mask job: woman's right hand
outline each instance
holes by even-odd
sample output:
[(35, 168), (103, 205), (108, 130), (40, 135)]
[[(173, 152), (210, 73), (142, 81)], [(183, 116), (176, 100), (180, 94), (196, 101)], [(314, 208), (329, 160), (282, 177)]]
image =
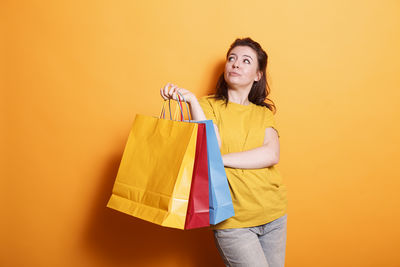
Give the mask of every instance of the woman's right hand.
[(178, 92), (183, 96), (187, 103), (191, 103), (196, 97), (194, 94), (187, 90), (183, 88), (179, 88), (179, 87), (173, 84), (169, 83), (167, 83), (164, 87), (160, 89), (160, 93), (163, 99), (166, 100), (172, 99), (178, 101), (178, 96), (177, 92)]
[[(190, 111), (192, 115), (192, 119), (196, 121), (198, 121), (207, 120), (207, 119), (195, 95), (189, 91), (185, 89), (177, 87), (176, 85), (169, 83), (167, 83), (164, 87), (160, 89), (160, 93), (162, 97), (164, 100), (173, 99), (178, 101), (177, 92), (178, 92), (185, 98), (186, 102), (191, 104), (190, 107)], [(213, 123), (215, 130), (218, 143), (219, 147), (221, 148), (221, 141), (218, 128), (215, 123)]]

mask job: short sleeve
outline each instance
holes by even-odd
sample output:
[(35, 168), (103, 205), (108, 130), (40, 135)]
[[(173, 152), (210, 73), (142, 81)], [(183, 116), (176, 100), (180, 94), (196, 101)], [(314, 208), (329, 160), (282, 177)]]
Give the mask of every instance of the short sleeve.
[(266, 108), (264, 120), (264, 124), (263, 126), (264, 128), (268, 128), (271, 127), (275, 129), (278, 135), (278, 139), (280, 137), (276, 122), (275, 117), (273, 113), (270, 109)]
[(214, 123), (217, 124), (217, 118), (212, 104), (209, 98), (210, 98), (209, 96), (206, 96), (199, 98), (198, 101), (206, 117), (206, 119), (211, 120), (213, 120)]

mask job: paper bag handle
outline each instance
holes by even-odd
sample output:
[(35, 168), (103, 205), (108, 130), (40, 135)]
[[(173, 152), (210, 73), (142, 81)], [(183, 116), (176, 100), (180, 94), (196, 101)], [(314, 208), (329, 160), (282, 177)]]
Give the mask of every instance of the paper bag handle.
[[(182, 122), (184, 117), (183, 114), (183, 108), (181, 102), (182, 102), (181, 98), (182, 98), (186, 105), (188, 117), (189, 123), (191, 120), (191, 115), (190, 117), (189, 107), (185, 99), (181, 93), (177, 92), (178, 94), (178, 99), (177, 104), (179, 108), (181, 115), (181, 120)], [(164, 101), (160, 115), (160, 119), (161, 118), (165, 119), (165, 109), (166, 101), (168, 100), (164, 100)], [(170, 120), (172, 120), (171, 107), (170, 99), (168, 99), (169, 112), (170, 116)], [(176, 119), (176, 109), (175, 113), (174, 118), (175, 121)]]

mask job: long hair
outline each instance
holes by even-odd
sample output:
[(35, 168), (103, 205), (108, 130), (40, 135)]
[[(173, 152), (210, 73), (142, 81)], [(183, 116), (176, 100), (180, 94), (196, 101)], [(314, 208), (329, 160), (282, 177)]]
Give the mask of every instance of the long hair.
[[(251, 89), (248, 96), (248, 100), (253, 103), (257, 105), (264, 106), (268, 108), (276, 114), (276, 107), (273, 101), (267, 98), (270, 93), (270, 88), (267, 81), (266, 76), (266, 70), (268, 59), (268, 55), (262, 48), (259, 43), (255, 42), (250, 38), (245, 38), (241, 39), (237, 38), (231, 45), (226, 55), (226, 59), (228, 57), (232, 49), (238, 46), (247, 46), (251, 48), (256, 52), (257, 56), (258, 66), (258, 70), (262, 72), (262, 78), (258, 81), (254, 81)], [(224, 78), (224, 73), (222, 73), (219, 78), (216, 85), (216, 92), (213, 98), (224, 100), (226, 105), (227, 105), (229, 101), (228, 92), (228, 85)], [(266, 103), (265, 100), (266, 100), (271, 103)]]

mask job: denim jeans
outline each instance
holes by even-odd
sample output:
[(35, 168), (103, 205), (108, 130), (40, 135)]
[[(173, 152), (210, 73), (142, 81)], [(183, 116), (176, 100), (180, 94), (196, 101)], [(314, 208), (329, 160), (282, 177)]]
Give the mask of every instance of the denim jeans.
[(285, 259), (287, 224), (287, 213), (285, 215), (273, 221), (263, 225), (252, 227), (214, 230), (214, 239), (218, 249), (224, 261), (226, 266), (232, 267), (237, 266), (255, 267), (259, 266), (268, 267), (284, 267)]

